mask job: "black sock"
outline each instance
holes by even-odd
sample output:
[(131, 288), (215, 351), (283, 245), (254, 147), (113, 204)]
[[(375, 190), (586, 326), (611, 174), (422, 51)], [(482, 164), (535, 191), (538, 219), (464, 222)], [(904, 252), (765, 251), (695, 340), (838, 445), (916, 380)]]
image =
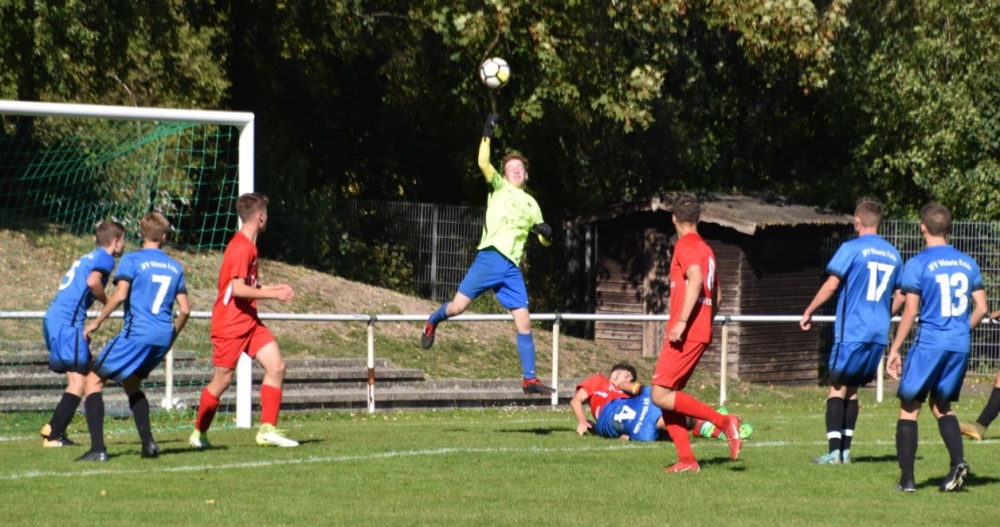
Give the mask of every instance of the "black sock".
[(991, 423), (995, 420), (1000, 412), (1000, 388), (994, 387), (989, 398), (987, 403), (977, 421), (980, 424), (984, 427), (989, 427)]
[(826, 423), (829, 451), (841, 450), (842, 438), (842, 431), (844, 427), (844, 414), (845, 412), (844, 399), (840, 397), (831, 397), (827, 399)]
[(859, 403), (857, 399), (850, 399), (845, 402), (844, 423), (844, 427), (842, 445), (842, 450), (850, 450), (854, 431), (859, 415)]
[(938, 419), (938, 425), (940, 434), (949, 452), (951, 466), (955, 466), (959, 463), (964, 462), (964, 448), (958, 420), (955, 415), (945, 415)]
[(137, 430), (141, 440), (144, 444), (153, 440), (150, 423), (149, 410), (149, 403), (144, 393), (141, 390), (128, 396), (130, 408), (132, 412)]
[(51, 441), (59, 439), (63, 436), (77, 409), (81, 400), (79, 396), (67, 392), (63, 392), (62, 396), (54, 411), (53, 416), (50, 422), (51, 431), (48, 437)]
[(86, 396), (84, 404), (88, 429), (91, 439), (91, 452), (101, 452), (106, 451), (103, 435), (103, 423), (105, 411), (102, 392), (96, 392)]
[(896, 438), (897, 458), (899, 466), (901, 470), (901, 481), (908, 481), (914, 479), (914, 473), (915, 459), (918, 443), (918, 428), (917, 421), (909, 420), (897, 420)]

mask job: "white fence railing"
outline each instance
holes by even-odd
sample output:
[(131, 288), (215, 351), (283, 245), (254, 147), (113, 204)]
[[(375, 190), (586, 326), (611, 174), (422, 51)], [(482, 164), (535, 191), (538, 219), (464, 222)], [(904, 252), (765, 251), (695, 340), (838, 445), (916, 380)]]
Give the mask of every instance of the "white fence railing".
[[(375, 374), (375, 331), (378, 322), (426, 322), (428, 314), (406, 315), (395, 314), (377, 315), (353, 314), (314, 314), (260, 313), (260, 319), (267, 320), (324, 322), (357, 322), (367, 324), (367, 402), (369, 414), (376, 411)], [(553, 321), (552, 336), (552, 387), (558, 387), (559, 375), (559, 341), (561, 322), (566, 321), (626, 321), (631, 322), (654, 321), (667, 322), (669, 315), (639, 315), (635, 314), (609, 315), (568, 313), (564, 314), (544, 313), (530, 315), (533, 321)], [(725, 405), (727, 398), (727, 358), (729, 350), (729, 323), (798, 323), (801, 315), (718, 315), (714, 322), (722, 324), (722, 335), (720, 344), (719, 405)], [(237, 367), (236, 384), (237, 403), (236, 414), (236, 427), (247, 428), (251, 427), (252, 361), (244, 353)], [(448, 318), (450, 322), (512, 321), (510, 314), (472, 314)], [(165, 377), (165, 407), (171, 407), (173, 399), (173, 354), (169, 353), (164, 363)], [(0, 312), (0, 319), (42, 319), (45, 312)], [(884, 394), (884, 358), (879, 365), (876, 383), (876, 400), (882, 402)], [(816, 323), (833, 323), (835, 316), (813, 316), (812, 321)], [(211, 319), (211, 311), (194, 311), (190, 318)], [(550, 397), (552, 406), (558, 405), (558, 391)], [(121, 318), (123, 313), (115, 312), (112, 317)], [(88, 316), (97, 316), (96, 311)]]

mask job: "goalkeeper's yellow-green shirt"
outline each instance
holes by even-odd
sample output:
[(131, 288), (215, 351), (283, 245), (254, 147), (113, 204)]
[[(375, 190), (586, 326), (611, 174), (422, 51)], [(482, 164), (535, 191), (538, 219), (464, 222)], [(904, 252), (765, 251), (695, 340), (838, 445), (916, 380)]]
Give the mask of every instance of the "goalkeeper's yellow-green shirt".
[[(488, 162), (479, 164), (491, 188), (488, 198), (485, 222), (481, 241), (477, 249), (481, 250), (492, 246), (516, 265), (519, 265), (524, 252), (524, 246), (533, 225), (544, 222), (542, 213), (535, 199), (523, 190), (511, 184)], [(489, 139), (483, 139), (483, 145), (488, 153)]]

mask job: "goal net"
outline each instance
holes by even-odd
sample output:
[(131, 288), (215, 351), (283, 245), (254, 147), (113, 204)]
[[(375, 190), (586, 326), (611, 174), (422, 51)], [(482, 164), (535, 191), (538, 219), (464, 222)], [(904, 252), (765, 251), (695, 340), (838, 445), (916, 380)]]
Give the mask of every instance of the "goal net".
[[(41, 319), (64, 273), (74, 261), (94, 247), (93, 229), (100, 221), (113, 220), (125, 225), (129, 252), (140, 248), (139, 218), (152, 211), (162, 212), (173, 227), (166, 250), (185, 266), (194, 316), (176, 343), (169, 367), (159, 367), (143, 385), (151, 406), (172, 410), (155, 413), (156, 428), (190, 427), (201, 389), (211, 376), (208, 318), (197, 314), (211, 310), (222, 249), (239, 224), (233, 204), (240, 193), (253, 191), (253, 115), (246, 113), (134, 108), (0, 101), (0, 266), (8, 273), (0, 288), (0, 391), (0, 412), (24, 410), (52, 413), (65, 385), (65, 377), (48, 371), (48, 354), (41, 333)], [(107, 428), (128, 431), (129, 406), (121, 388), (108, 386), (105, 396), (108, 416), (122, 416)], [(94, 356), (122, 326), (117, 316), (104, 325), (90, 347)], [(235, 397), (228, 393), (218, 411), (236, 413)], [(75, 419), (71, 431), (86, 427), (81, 419)], [(221, 414), (219, 424), (233, 421)]]

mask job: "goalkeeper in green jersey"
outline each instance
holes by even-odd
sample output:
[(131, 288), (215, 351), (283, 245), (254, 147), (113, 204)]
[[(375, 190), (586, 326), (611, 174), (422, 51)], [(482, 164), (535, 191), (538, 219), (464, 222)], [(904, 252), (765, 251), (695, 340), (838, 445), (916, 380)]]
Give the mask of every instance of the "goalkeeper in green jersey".
[(538, 381), (535, 370), (535, 347), (530, 322), (526, 286), (519, 266), (529, 234), (534, 233), (545, 247), (551, 244), (553, 229), (544, 221), (540, 208), (534, 198), (523, 190), (528, 179), (527, 160), (515, 153), (506, 154), (501, 163), (502, 174), (490, 164), (490, 143), (493, 131), (499, 120), (497, 113), (488, 117), (484, 127), (478, 155), (478, 163), (489, 187), (489, 194), (484, 228), (477, 255), (452, 301), (444, 303), (430, 317), (421, 336), (421, 345), (425, 350), (433, 345), (438, 324), (465, 311), (473, 300), (488, 290), (494, 291), (497, 299), (513, 316), (517, 335), (517, 346), (522, 366), (524, 394), (550, 395), (556, 391)]

